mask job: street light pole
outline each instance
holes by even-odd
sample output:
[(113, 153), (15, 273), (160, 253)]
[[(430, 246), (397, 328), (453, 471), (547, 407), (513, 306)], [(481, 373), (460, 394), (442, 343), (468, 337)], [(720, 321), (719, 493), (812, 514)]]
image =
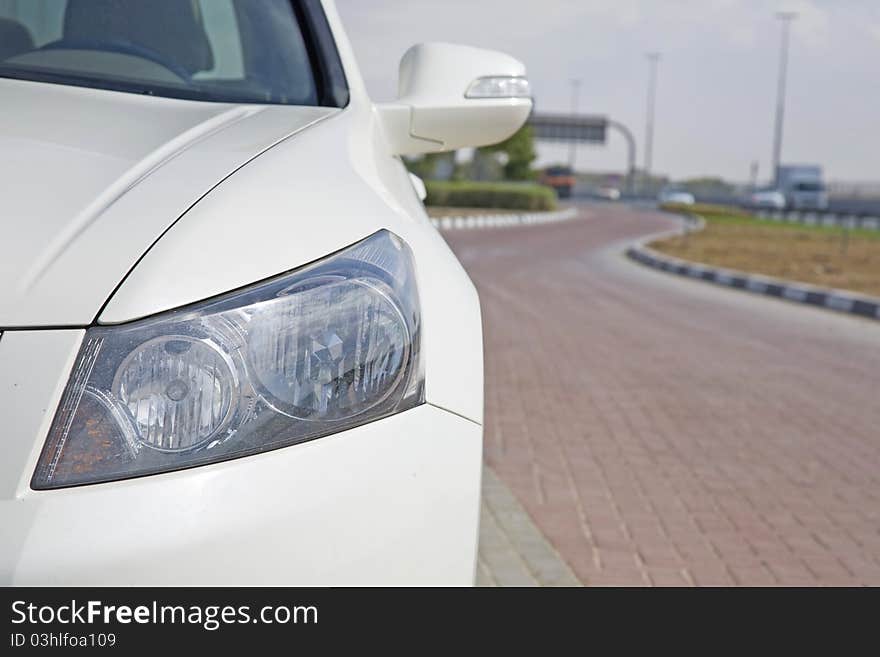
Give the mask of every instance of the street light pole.
[(647, 112), (645, 138), (645, 153), (644, 176), (645, 182), (649, 179), (652, 166), (652, 160), (655, 102), (657, 80), (658, 66), (661, 56), (659, 52), (651, 52), (646, 54), (649, 64), (649, 76), (647, 100)]
[(622, 135), (627, 143), (627, 172), (625, 182), (624, 192), (628, 197), (634, 194), (634, 189), (636, 165), (636, 144), (635, 139), (632, 133), (623, 123), (609, 118), (605, 124), (610, 128), (617, 129)]
[[(579, 79), (572, 79), (570, 82), (572, 87), (571, 108), (571, 114), (576, 117), (579, 109), (579, 95), (581, 80)], [(569, 167), (573, 175), (575, 171), (576, 155), (576, 140), (572, 138), (569, 145)]]
[(774, 184), (778, 184), (778, 170), (781, 163), (786, 87), (787, 70), (789, 43), (789, 35), (791, 23), (798, 15), (794, 12), (780, 12), (775, 15), (782, 23), (782, 40), (780, 54), (775, 124), (773, 149), (772, 170)]

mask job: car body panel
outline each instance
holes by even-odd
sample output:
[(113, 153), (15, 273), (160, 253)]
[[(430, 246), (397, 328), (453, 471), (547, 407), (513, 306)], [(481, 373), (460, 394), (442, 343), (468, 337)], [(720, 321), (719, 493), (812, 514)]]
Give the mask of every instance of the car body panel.
[[(0, 174), (31, 188), (10, 195), (8, 225), (22, 240), (21, 250), (7, 244), (0, 297), (0, 414), (5, 418), (4, 459), (0, 460), (0, 584), (255, 584), (278, 585), (385, 584), (472, 584), (478, 535), (483, 411), (482, 331), (478, 293), (454, 255), (429, 221), (400, 158), (393, 156), (377, 110), (368, 97), (332, 1), (323, 1), (349, 86), (350, 105), (342, 108), (207, 103), (22, 81), (0, 80), (0, 90), (23, 94), (14, 123), (27, 103), (39, 109), (24, 125), (0, 128), (1, 142), (32, 161), (18, 172), (10, 163)], [(305, 443), (209, 465), (121, 481), (52, 490), (31, 490), (31, 479), (88, 325), (122, 323), (232, 291), (322, 258), (384, 228), (402, 237), (413, 250), (421, 309), (421, 348), (427, 403), (384, 419)], [(30, 205), (36, 194), (56, 195)]]
[(0, 410), (6, 423), (0, 494), (3, 539), (0, 543), (0, 584), (79, 585), (211, 585), (464, 584), (472, 583), (478, 526), (481, 455), (481, 426), (428, 404), (375, 422), (314, 441), (212, 465), (117, 482), (46, 491), (31, 491), (28, 483), (60, 393), (58, 372), (68, 370), (83, 333), (79, 330), (5, 332), (0, 340)]
[[(113, 296), (99, 318), (101, 323), (122, 323), (212, 297), (303, 265), (358, 241), (384, 227), (405, 240), (414, 252), (422, 315), (422, 353), (426, 370), (426, 396), (429, 401), (478, 422), (482, 422), (482, 348), (479, 304), (476, 291), (458, 261), (428, 220), (398, 159), (381, 156), (369, 142), (358, 137), (368, 133), (356, 111), (350, 109), (303, 132), (293, 140), (277, 145), (223, 182), (187, 213), (143, 258)], [(377, 174), (381, 170), (401, 185), (395, 190)], [(413, 199), (413, 208), (404, 208), (395, 198)], [(320, 230), (303, 230), (309, 226), (321, 226)]]
[[(106, 300), (132, 266), (184, 211), (227, 175), (281, 139), (339, 110), (329, 108), (241, 105), (200, 102), (0, 78), (0, 148), (5, 153), (0, 163), (0, 179), (5, 180), (2, 219), (4, 230), (14, 232), (15, 239), (0, 240), (0, 327), (83, 326), (91, 323)], [(60, 122), (57, 107), (64, 107), (64, 120)]]

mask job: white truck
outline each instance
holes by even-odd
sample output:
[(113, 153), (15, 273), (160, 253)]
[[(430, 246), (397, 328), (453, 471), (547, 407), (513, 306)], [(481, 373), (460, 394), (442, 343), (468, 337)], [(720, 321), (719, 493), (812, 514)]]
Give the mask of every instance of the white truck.
[(777, 168), (776, 179), (776, 189), (785, 197), (785, 205), (786, 209), (825, 210), (828, 206), (828, 197), (826, 188), (824, 184), (821, 167), (817, 165), (782, 165)]

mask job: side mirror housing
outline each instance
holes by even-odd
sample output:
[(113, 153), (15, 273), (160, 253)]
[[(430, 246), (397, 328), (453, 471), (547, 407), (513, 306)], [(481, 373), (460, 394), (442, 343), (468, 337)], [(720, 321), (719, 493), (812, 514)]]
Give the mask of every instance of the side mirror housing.
[(418, 176), (410, 172), (409, 176), (415, 192), (420, 201), (424, 202), (427, 197), (427, 191), (426, 186), (423, 180)]
[(398, 102), (376, 105), (384, 130), (394, 154), (405, 155), (453, 150), (458, 148), (488, 145), (504, 140), (522, 126), (531, 112), (532, 99), (524, 65), (514, 58), (499, 52), (445, 43), (423, 43), (412, 47), (404, 55), (399, 66)]

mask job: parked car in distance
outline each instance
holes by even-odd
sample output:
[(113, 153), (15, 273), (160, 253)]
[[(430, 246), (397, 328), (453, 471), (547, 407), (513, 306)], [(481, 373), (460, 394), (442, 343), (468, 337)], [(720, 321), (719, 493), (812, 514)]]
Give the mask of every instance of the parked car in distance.
[(600, 187), (596, 189), (596, 196), (601, 199), (613, 201), (619, 200), (621, 196), (621, 193), (619, 189), (615, 187)]
[(556, 191), (559, 198), (570, 198), (576, 180), (570, 167), (564, 166), (551, 166), (544, 169), (539, 177), (539, 183), (552, 187)]
[(667, 187), (660, 191), (658, 198), (658, 203), (661, 205), (669, 204), (692, 205), (695, 203), (694, 195), (680, 188), (674, 187)]
[(751, 193), (748, 198), (748, 205), (755, 208), (764, 209), (783, 210), (786, 206), (786, 202), (785, 195), (780, 191), (776, 189), (764, 189), (762, 190), (757, 190)]
[(475, 288), (439, 233), (432, 226), (400, 156), (490, 144), (508, 138), (526, 121), (532, 105), (525, 67), (507, 54), (446, 43), (417, 44), (401, 58), (397, 101), (375, 105), (368, 96), (332, 0), (162, 0), (32, 0), (0, 3), (0, 26), (16, 39), (0, 40), (0, 378), (3, 456), (0, 460), (0, 585), (471, 585), (475, 573), (482, 469), (483, 368), (480, 306)]

